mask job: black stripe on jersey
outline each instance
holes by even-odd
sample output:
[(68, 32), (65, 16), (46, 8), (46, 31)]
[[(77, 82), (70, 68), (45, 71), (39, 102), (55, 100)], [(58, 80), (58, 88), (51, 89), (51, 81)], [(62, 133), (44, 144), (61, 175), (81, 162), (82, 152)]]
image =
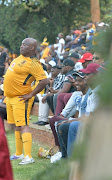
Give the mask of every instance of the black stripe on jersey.
[(28, 105), (28, 101), (26, 101), (25, 104), (25, 120), (27, 126), (27, 113)]
[(32, 75), (30, 73), (25, 80), (23, 84), (24, 85), (26, 85), (26, 83)]

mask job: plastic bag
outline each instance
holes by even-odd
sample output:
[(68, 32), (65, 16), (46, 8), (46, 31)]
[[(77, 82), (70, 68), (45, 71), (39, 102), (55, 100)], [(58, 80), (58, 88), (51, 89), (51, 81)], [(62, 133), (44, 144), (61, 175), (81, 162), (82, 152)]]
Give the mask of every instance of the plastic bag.
[(48, 150), (45, 149), (41, 147), (39, 147), (38, 156), (39, 157), (46, 158), (50, 159), (49, 158), (54, 155), (53, 148), (51, 148)]

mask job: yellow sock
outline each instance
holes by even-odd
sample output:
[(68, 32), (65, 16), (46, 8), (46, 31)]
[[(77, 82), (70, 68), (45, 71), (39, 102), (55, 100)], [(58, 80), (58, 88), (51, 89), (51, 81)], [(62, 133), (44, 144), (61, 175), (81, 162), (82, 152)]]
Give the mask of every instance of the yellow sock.
[(23, 152), (23, 144), (20, 131), (15, 131), (15, 135), (16, 147), (16, 153), (14, 154), (18, 155), (21, 155)]
[(31, 154), (32, 142), (32, 134), (27, 132), (28, 133), (23, 133), (22, 136), (23, 145), (24, 149), (24, 153), (25, 153), (24, 157), (28, 156), (27, 155), (31, 158)]

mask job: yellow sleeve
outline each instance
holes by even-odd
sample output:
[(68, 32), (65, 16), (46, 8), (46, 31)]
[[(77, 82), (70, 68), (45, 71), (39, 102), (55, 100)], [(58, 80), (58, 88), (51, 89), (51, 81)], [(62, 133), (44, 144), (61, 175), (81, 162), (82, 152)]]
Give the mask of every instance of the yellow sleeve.
[(31, 75), (35, 77), (36, 81), (41, 81), (39, 80), (46, 79), (47, 78), (43, 69), (41, 65), (41, 64), (34, 60), (32, 60), (31, 65), (30, 71), (29, 71)]

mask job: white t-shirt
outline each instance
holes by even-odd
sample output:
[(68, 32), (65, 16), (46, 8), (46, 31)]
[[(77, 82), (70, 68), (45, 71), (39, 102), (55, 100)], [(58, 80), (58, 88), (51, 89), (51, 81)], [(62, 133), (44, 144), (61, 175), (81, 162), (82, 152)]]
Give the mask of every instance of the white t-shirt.
[(83, 66), (81, 62), (76, 62), (75, 67), (75, 68), (77, 71), (84, 68), (83, 67)]
[(59, 58), (60, 56), (60, 54), (63, 54), (65, 51), (63, 48), (62, 53), (61, 51), (62, 47), (62, 43), (64, 47), (65, 43), (65, 41), (62, 37), (59, 41), (58, 45), (58, 49), (57, 52)]

